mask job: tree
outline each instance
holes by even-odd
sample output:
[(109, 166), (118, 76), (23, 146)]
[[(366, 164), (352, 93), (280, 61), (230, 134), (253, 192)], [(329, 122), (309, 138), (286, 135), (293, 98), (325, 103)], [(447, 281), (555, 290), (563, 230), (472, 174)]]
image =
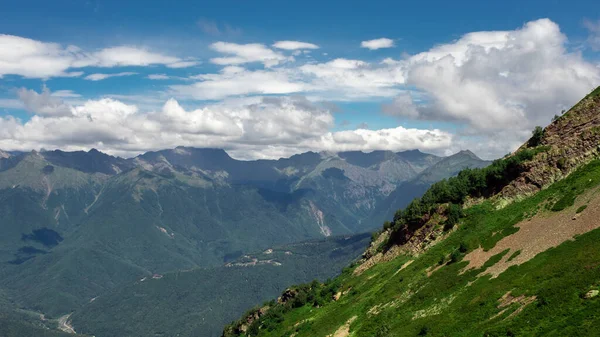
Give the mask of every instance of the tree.
[(542, 138), (544, 134), (544, 129), (540, 126), (536, 126), (532, 132), (532, 136), (528, 142), (528, 146), (530, 147), (534, 147), (540, 145)]

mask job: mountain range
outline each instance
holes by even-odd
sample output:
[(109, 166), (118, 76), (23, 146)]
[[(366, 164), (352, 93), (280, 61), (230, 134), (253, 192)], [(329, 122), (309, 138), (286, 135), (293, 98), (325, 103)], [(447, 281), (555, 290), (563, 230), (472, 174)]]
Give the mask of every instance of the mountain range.
[[(483, 167), (489, 164), (465, 150), (448, 157), (440, 157), (414, 150), (396, 153), (390, 151), (326, 153), (309, 152), (277, 160), (242, 161), (231, 158), (223, 149), (179, 148), (150, 152), (128, 159), (111, 156), (96, 150), (72, 152), (59, 151), (0, 152), (0, 217), (2, 221), (0, 241), (0, 294), (17, 310), (27, 310), (55, 319), (78, 310), (103, 294), (146, 277), (172, 272), (210, 268), (222, 268), (251, 252), (263, 251), (272, 247), (368, 232), (381, 225), (380, 209), (400, 208), (422, 193), (434, 180), (449, 177), (466, 167)], [(363, 245), (341, 255), (343, 259), (322, 259), (317, 262), (331, 273), (324, 273), (317, 268), (305, 268), (308, 272), (281, 280), (272, 289), (282, 288), (287, 284), (335, 274), (335, 270), (359, 255), (367, 242), (361, 241)], [(300, 263), (292, 260), (290, 267)], [(261, 297), (274, 294), (272, 290)]]

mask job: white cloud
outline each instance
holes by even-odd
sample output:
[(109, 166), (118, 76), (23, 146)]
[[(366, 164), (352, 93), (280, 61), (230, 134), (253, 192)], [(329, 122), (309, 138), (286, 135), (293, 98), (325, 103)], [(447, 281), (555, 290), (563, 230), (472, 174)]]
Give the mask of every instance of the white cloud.
[(190, 98), (201, 99), (221, 99), (227, 97), (242, 95), (286, 94), (303, 92), (312, 94), (325, 100), (339, 100), (343, 101), (384, 97), (393, 97), (403, 90), (398, 86), (403, 85), (405, 69), (403, 65), (393, 65), (371, 64), (364, 61), (339, 58), (325, 63), (310, 63), (297, 67), (278, 67), (261, 70), (250, 71), (238, 66), (225, 66), (219, 74), (203, 74), (190, 77), (189, 79), (202, 81), (192, 84), (170, 86), (174, 95)]
[(186, 68), (194, 66), (201, 64), (201, 62), (193, 60), (181, 60), (183, 61), (179, 61), (171, 63), (166, 64), (167, 67), (170, 68), (178, 69), (181, 68)]
[(24, 105), (22, 101), (17, 99), (12, 99), (0, 98), (0, 108), (17, 109), (23, 109)]
[(174, 85), (170, 87), (174, 94), (185, 97), (189, 97), (201, 100), (215, 100), (233, 96), (255, 94), (287, 94), (299, 92), (305, 90), (304, 84), (293, 80), (288, 72), (284, 70), (273, 70), (269, 71), (265, 70), (249, 71), (237, 66), (224, 67), (220, 74), (204, 74), (195, 76), (190, 79), (201, 81), (190, 85)]
[[(600, 69), (583, 59), (580, 54), (566, 52), (565, 45), (567, 40), (555, 23), (547, 19), (529, 22), (518, 30), (503, 32), (481, 32), (468, 34), (453, 43), (436, 47), (429, 52), (421, 53), (409, 59), (407, 69), (407, 84), (414, 86), (426, 93), (429, 100), (426, 105), (418, 106), (418, 116), (426, 119), (462, 121), (480, 130), (515, 128), (530, 129), (533, 125), (546, 125), (551, 117), (565, 107), (569, 107), (600, 83)], [(414, 110), (406, 110), (413, 117)]]
[(71, 90), (58, 90), (51, 93), (51, 95), (55, 97), (68, 98), (76, 98), (81, 97), (81, 95), (76, 93)]
[(366, 48), (371, 50), (375, 50), (385, 48), (390, 48), (394, 47), (394, 40), (387, 38), (378, 38), (380, 39), (376, 39), (364, 41), (361, 42), (361, 46), (362, 48)]
[(320, 141), (323, 148), (329, 151), (352, 151), (356, 150), (369, 151), (386, 149), (385, 150), (399, 151), (411, 149), (419, 149), (427, 151), (445, 149), (451, 146), (453, 138), (451, 134), (437, 129), (429, 130), (410, 128), (406, 128), (399, 126), (395, 128), (376, 130), (361, 129), (329, 133), (323, 136)]
[(148, 79), (155, 80), (168, 80), (170, 77), (168, 75), (164, 74), (151, 74), (147, 76)]
[(319, 92), (339, 100), (346, 100), (375, 97), (392, 97), (400, 92), (399, 85), (404, 84), (404, 69), (401, 67), (383, 67), (358, 60), (340, 59), (335, 59), (326, 63), (310, 64), (303, 65), (299, 69), (303, 75), (307, 76), (306, 80), (311, 84), (307, 86), (312, 91)]
[[(398, 128), (372, 131), (363, 129), (333, 133), (329, 131), (334, 125), (334, 116), (324, 105), (315, 104), (302, 97), (265, 97), (214, 104), (193, 110), (185, 110), (175, 99), (169, 99), (159, 111), (141, 112), (136, 105), (128, 104), (109, 98), (87, 101), (82, 104), (69, 107), (70, 114), (50, 114), (43, 108), (26, 123), (10, 116), (0, 118), (0, 148), (11, 150), (26, 150), (44, 148), (61, 148), (65, 150), (88, 149), (94, 147), (113, 154), (131, 156), (144, 151), (180, 146), (215, 147), (226, 148), (232, 155), (243, 159), (280, 157), (310, 150), (317, 151), (367, 150), (384, 149), (402, 150), (417, 147), (423, 149), (439, 149), (447, 147), (452, 136), (439, 130), (426, 130)], [(46, 98), (52, 97), (47, 90), (38, 95)]]
[(79, 55), (77, 52), (70, 50), (64, 48), (58, 44), (52, 43), (46, 43), (16, 36), (8, 35), (0, 35), (0, 78), (4, 75), (11, 74), (19, 75), (30, 78), (44, 78), (56, 76), (69, 76), (68, 70)]
[(290, 59), (279, 52), (276, 52), (262, 44), (255, 43), (249, 44), (240, 44), (224, 42), (216, 42), (211, 45), (210, 48), (220, 53), (231, 55), (231, 56), (212, 58), (210, 62), (220, 65), (237, 65), (258, 62), (262, 63), (267, 67), (272, 67)]
[(44, 86), (40, 94), (33, 90), (29, 90), (24, 88), (19, 89), (18, 96), (24, 107), (28, 111), (41, 116), (68, 116), (72, 114), (71, 107), (59, 98), (51, 95), (50, 90)]
[(85, 77), (84, 79), (94, 81), (98, 81), (103, 80), (108, 78), (117, 77), (130, 76), (138, 74), (134, 72), (121, 72), (119, 73), (114, 73), (110, 74), (100, 73), (91, 74)]
[[(113, 147), (116, 151), (133, 151), (137, 148), (145, 149), (143, 142), (159, 147), (199, 144), (201, 140), (212, 146), (227, 147), (241, 156), (255, 156), (296, 153), (302, 150), (343, 148), (353, 145), (357, 150), (402, 146), (378, 135), (381, 130), (365, 130), (372, 133), (359, 133), (357, 129), (344, 133), (329, 133), (326, 123), (311, 124), (316, 134), (289, 130), (278, 134), (275, 130), (285, 124), (295, 125), (293, 121), (279, 115), (278, 111), (315, 118), (308, 105), (292, 98), (281, 98), (283, 103), (259, 99), (260, 95), (308, 95), (314, 100), (360, 101), (385, 98), (390, 101), (382, 106), (383, 112), (400, 118), (419, 119), (452, 123), (453, 137), (439, 130), (405, 131), (410, 129), (390, 129), (389, 134), (409, 139), (420, 138), (419, 148), (432, 150), (448, 143), (451, 150), (474, 148), (490, 156), (503, 155), (527, 138), (533, 125), (545, 125), (556, 112), (569, 107), (600, 83), (600, 67), (585, 60), (581, 54), (569, 51), (567, 38), (555, 23), (547, 19), (530, 22), (515, 30), (474, 32), (414, 55), (404, 55), (398, 61), (389, 58), (377, 63), (354, 59), (338, 58), (323, 62), (291, 63), (292, 57), (261, 44), (240, 44), (217, 42), (210, 48), (226, 55), (212, 59), (213, 63), (225, 66), (217, 73), (196, 75), (189, 78), (193, 83), (169, 86), (167, 93), (176, 99), (226, 100), (191, 112), (172, 102), (165, 108), (153, 113), (134, 113), (122, 123), (137, 123), (152, 130), (151, 135), (138, 136), (140, 141), (125, 141), (123, 146)], [(74, 47), (65, 47), (28, 40), (19, 51), (0, 47), (0, 74), (17, 73), (40, 77), (76, 75), (71, 70), (84, 61), (97, 65), (146, 64), (157, 62), (170, 66), (195, 60), (143, 56), (132, 62), (137, 52), (127, 53), (121, 58), (106, 52), (102, 59), (95, 53), (84, 52)], [(50, 60), (45, 67), (27, 68), (20, 63), (20, 58), (40, 53)], [(264, 139), (262, 155), (253, 144), (260, 141), (259, 133), (275, 135)], [(256, 70), (245, 69), (241, 65), (261, 62), (266, 68)], [(193, 125), (180, 125), (182, 119), (195, 120)], [(136, 107), (156, 111), (136, 100)], [(9, 118), (4, 118), (5, 125), (15, 125)], [(168, 97), (157, 95), (161, 105)], [(229, 133), (224, 131), (223, 125), (230, 125)], [(209, 126), (208, 120), (222, 123)], [(184, 131), (190, 128), (199, 132)]]
[(275, 48), (287, 50), (292, 50), (313, 49), (317, 49), (320, 47), (316, 45), (311, 43), (296, 41), (291, 41), (287, 40), (285, 41), (278, 41), (272, 45)]
[(100, 67), (143, 66), (160, 64), (170, 67), (188, 67), (198, 63), (193, 60), (186, 60), (149, 51), (143, 48), (128, 46), (109, 47), (98, 51), (85, 51), (75, 46), (63, 46), (59, 44), (44, 42), (12, 35), (0, 34), (0, 77), (10, 74), (31, 78), (40, 78), (78, 76), (82, 75), (82, 71), (73, 71), (73, 69), (91, 66)]
[(382, 104), (382, 111), (388, 115), (397, 116), (405, 116), (413, 118), (417, 118), (419, 115), (419, 113), (410, 92), (403, 92), (396, 96), (391, 104)]

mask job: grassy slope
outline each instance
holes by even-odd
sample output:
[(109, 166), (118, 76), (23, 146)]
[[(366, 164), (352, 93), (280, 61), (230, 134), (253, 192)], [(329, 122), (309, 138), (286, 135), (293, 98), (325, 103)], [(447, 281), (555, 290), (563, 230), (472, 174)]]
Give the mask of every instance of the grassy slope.
[[(480, 272), (498, 260), (500, 256), (493, 257), (480, 269), (459, 273), (468, 263), (460, 261), (465, 254), (480, 245), (488, 249), (505, 236), (517, 231), (515, 224), (537, 212), (553, 212), (547, 209), (556, 203), (567, 206), (562, 212), (577, 212), (572, 205), (573, 196), (600, 184), (600, 160), (595, 160), (570, 176), (535, 195), (496, 211), (489, 201), (468, 209), (460, 227), (445, 240), (414, 260), (412, 264), (399, 272), (401, 265), (414, 258), (407, 256), (401, 256), (389, 262), (376, 265), (359, 276), (352, 276), (349, 269), (339, 277), (343, 290), (350, 289), (338, 302), (331, 302), (320, 308), (306, 306), (287, 312), (272, 331), (261, 329), (260, 336), (325, 336), (333, 333), (351, 318), (357, 316), (350, 326), (351, 336), (511, 336), (518, 335), (587, 336), (600, 335), (596, 325), (600, 322), (600, 298), (585, 299), (584, 294), (600, 286), (600, 230), (595, 230), (540, 254), (522, 265), (512, 267), (493, 280), (489, 276), (477, 277)], [(518, 312), (520, 304), (514, 303), (505, 312), (495, 317), (501, 311), (498, 300), (509, 291), (515, 296), (535, 296), (536, 300)], [(459, 252), (458, 261), (447, 265), (427, 276), (427, 269), (441, 264), (452, 252)]]

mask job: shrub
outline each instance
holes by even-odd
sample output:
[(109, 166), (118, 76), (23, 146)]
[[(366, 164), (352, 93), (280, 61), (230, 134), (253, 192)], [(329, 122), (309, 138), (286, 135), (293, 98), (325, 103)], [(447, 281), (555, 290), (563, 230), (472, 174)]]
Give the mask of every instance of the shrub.
[(557, 161), (557, 167), (562, 170), (566, 169), (567, 165), (567, 159), (563, 157)]
[(454, 250), (450, 256), (450, 260), (449, 262), (450, 264), (455, 263), (461, 260), (462, 256), (461, 252), (459, 250)]
[(447, 219), (445, 223), (444, 230), (449, 230), (453, 228), (459, 221), (459, 220), (463, 215), (462, 209), (460, 205), (455, 204), (451, 203), (448, 208), (447, 213)]
[(532, 132), (532, 137), (529, 139), (528, 144), (529, 147), (535, 147), (539, 145), (540, 145), (542, 139), (544, 134), (544, 129), (540, 126), (536, 126)]
[(393, 224), (389, 221), (385, 221), (383, 225), (383, 229), (386, 230), (392, 227)]

